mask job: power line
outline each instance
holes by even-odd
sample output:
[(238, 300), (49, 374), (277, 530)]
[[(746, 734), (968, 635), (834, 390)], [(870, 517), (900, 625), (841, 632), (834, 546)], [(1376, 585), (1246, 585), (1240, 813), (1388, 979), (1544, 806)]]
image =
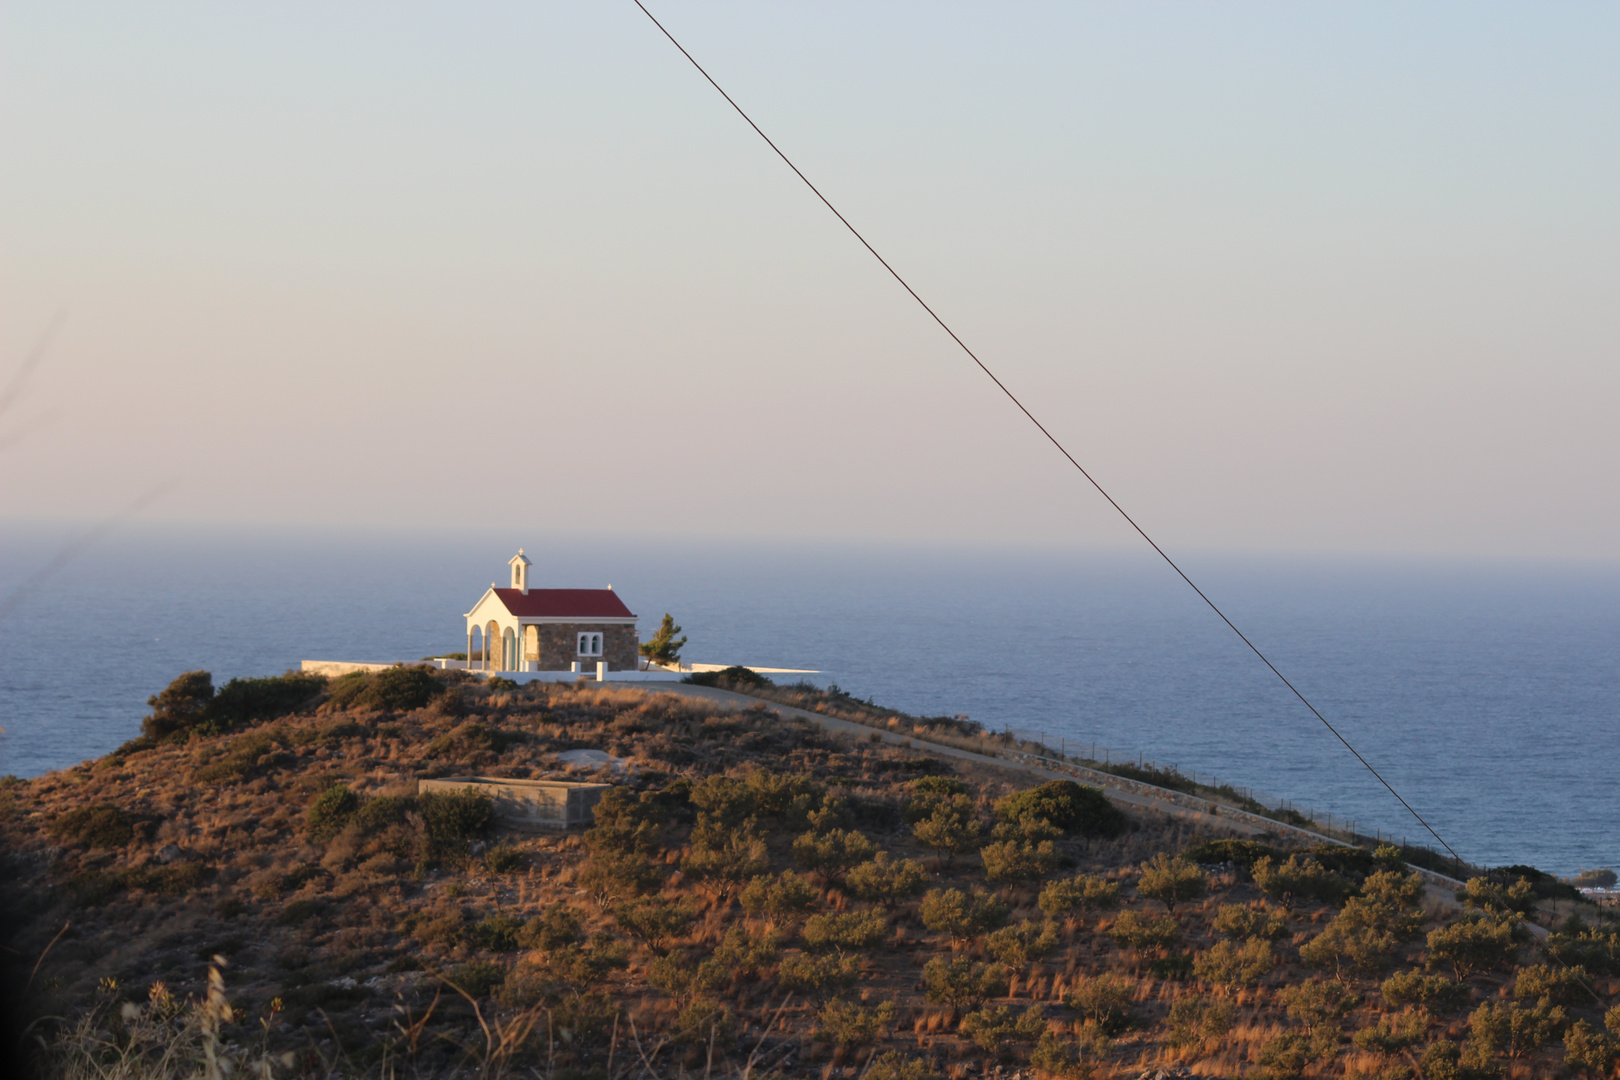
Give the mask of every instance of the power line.
[(633, 1), (693, 66), (861, 244), (947, 334), (1012, 403), (1260, 660), (1422, 826), (1460, 863), (1465, 862), (1435, 830), (1351, 744), (1192, 580), (1078, 461), (867, 240), (653, 15), (640, 0)]

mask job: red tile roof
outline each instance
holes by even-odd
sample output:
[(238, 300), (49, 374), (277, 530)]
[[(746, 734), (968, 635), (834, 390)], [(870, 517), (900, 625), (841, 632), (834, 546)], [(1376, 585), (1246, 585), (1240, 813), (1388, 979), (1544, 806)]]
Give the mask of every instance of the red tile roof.
[(494, 591), (510, 613), (518, 617), (561, 618), (582, 620), (636, 618), (614, 591), (607, 589), (532, 589), (526, 594), (514, 588), (496, 588)]

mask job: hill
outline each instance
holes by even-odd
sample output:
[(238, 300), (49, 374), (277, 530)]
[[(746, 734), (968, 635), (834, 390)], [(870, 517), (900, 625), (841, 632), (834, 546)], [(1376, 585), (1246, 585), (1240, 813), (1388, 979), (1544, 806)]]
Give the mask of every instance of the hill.
[[(1237, 841), (1205, 824), (1111, 803), (1096, 789), (862, 738), (835, 737), (799, 720), (667, 694), (557, 684), (524, 686), (404, 668), (328, 681), (296, 675), (213, 686), (196, 672), (156, 696), (144, 736), (102, 759), (30, 781), (7, 779), (0, 794), (9, 985), (20, 991), (35, 1068), (47, 1075), (189, 1076), (227, 1062), (275, 1076), (544, 1075), (553, 1079), (672, 1077), (687, 1072), (922, 1080), (1026, 1070), (1075, 1080), (1183, 1068), (1200, 1075), (1466, 1077), (1612, 1073), (1620, 1045), (1620, 934), (1611, 923), (1566, 925), (1539, 946), (1524, 930), (1538, 899), (1528, 881), (1477, 879), (1464, 890), (1465, 909), (1438, 902), (1391, 850), (1297, 846), (1282, 836)], [(502, 834), (479, 796), (417, 794), (417, 779), (467, 774), (612, 782), (591, 830), (559, 835)], [(628, 765), (583, 773), (555, 756), (576, 748), (603, 749)]]

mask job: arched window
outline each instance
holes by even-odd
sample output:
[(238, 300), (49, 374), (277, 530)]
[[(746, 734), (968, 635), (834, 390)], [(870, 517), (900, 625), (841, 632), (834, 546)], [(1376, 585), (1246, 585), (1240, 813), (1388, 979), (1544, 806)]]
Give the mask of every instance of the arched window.
[(598, 657), (602, 655), (603, 647), (603, 635), (599, 633), (579, 633), (577, 637), (577, 654), (586, 657)]

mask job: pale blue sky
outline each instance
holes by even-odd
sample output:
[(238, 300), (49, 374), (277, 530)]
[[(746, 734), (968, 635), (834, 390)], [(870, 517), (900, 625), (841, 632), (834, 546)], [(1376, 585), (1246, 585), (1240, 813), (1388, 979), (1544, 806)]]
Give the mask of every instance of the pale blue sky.
[[(181, 482), (151, 513), (181, 519), (442, 527), (463, 518), (533, 536), (547, 529), (1116, 546), (1129, 536), (627, 0), (623, 3), (436, 5), (7, 4), (0, 13), (0, 360), (9, 371), (60, 308), (69, 319), (0, 431), (24, 430), (0, 455), (0, 505), (8, 517), (99, 515), (159, 479)], [(1171, 547), (1614, 558), (1620, 382), (1620, 7), (1600, 5), (658, 4), (649, 6), (1129, 509)]]

